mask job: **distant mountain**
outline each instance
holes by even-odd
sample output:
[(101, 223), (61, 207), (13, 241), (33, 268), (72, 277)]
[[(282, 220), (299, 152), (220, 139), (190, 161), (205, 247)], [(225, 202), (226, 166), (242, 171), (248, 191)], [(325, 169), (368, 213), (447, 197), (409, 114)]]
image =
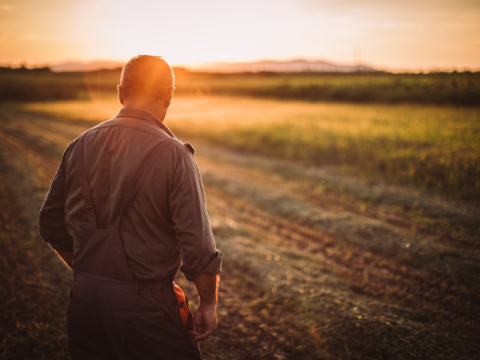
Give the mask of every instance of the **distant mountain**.
[(193, 67), (186, 67), (193, 71), (227, 73), (252, 72), (356, 72), (360, 71), (367, 72), (373, 72), (378, 71), (371, 67), (360, 65), (340, 65), (324, 61), (291, 60), (293, 61), (263, 61), (247, 63), (227, 63), (225, 62), (209, 63)]
[(52, 71), (59, 72), (76, 72), (93, 71), (107, 69), (112, 69), (123, 68), (125, 62), (109, 61), (93, 61), (95, 62), (84, 63), (76, 62), (62, 63), (54, 64), (49, 66)]

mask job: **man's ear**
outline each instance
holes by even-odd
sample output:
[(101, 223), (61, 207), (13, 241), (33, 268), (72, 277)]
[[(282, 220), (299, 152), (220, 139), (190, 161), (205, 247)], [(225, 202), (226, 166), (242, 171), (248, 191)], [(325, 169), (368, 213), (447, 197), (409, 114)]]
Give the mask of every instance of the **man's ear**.
[(123, 90), (121, 85), (119, 85), (121, 84), (117, 85), (118, 97), (119, 100), (122, 105), (124, 104)]

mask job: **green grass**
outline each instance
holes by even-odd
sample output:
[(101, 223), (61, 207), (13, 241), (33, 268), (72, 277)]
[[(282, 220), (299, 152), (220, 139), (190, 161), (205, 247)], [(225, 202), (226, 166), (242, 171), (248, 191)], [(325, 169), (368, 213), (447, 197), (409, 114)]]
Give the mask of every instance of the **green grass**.
[(211, 100), (197, 101), (197, 106), (186, 100), (172, 109), (169, 124), (176, 133), (188, 137), (196, 137), (209, 142), (242, 151), (323, 166), (329, 165), (342, 166), (376, 176), (380, 176), (394, 182), (416, 186), (480, 204), (480, 112), (475, 109), (446, 107), (395, 105), (309, 104), (294, 102), (226, 99), (222, 100), (212, 98)]

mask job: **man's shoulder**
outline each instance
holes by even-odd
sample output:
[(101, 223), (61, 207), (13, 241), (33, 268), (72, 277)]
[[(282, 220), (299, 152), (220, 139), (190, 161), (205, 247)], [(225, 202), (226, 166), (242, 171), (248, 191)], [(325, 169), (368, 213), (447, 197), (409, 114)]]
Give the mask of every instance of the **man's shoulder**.
[[(64, 157), (67, 157), (67, 161), (71, 158), (78, 142), (82, 136), (86, 136), (86, 147), (88, 147), (89, 142), (95, 147), (103, 141), (104, 136), (116, 136), (112, 134), (107, 135), (106, 130), (118, 128), (130, 130), (133, 132), (142, 132), (150, 136), (142, 137), (142, 143), (155, 143), (159, 144), (165, 141), (169, 141), (170, 143), (168, 147), (171, 149), (171, 155), (173, 159), (187, 158), (189, 162), (194, 162), (193, 158), (195, 153), (195, 148), (190, 142), (183, 142), (176, 138), (169, 135), (160, 128), (147, 126), (133, 122), (117, 121), (114, 117), (89, 129), (80, 135), (68, 145), (64, 153)], [(138, 140), (138, 136), (133, 137)]]
[(173, 150), (174, 156), (177, 155), (182, 157), (191, 158), (193, 159), (195, 153), (195, 149), (190, 143), (186, 142), (185, 143), (181, 141), (176, 138), (171, 138), (171, 146)]

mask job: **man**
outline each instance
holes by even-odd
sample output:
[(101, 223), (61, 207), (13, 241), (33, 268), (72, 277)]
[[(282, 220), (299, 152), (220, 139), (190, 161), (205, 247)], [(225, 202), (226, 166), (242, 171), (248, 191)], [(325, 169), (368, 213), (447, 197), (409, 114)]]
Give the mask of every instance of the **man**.
[[(221, 253), (216, 248), (207, 213), (202, 182), (193, 156), (194, 150), (191, 145), (181, 143), (162, 122), (172, 101), (174, 78), (171, 68), (162, 58), (143, 55), (131, 59), (124, 67), (118, 89), (119, 99), (123, 107), (114, 118), (85, 132), (67, 147), (39, 216), (40, 234), (74, 272), (74, 283), (68, 297), (67, 315), (68, 341), (72, 359), (199, 359), (200, 354), (197, 342), (207, 339), (216, 327), (216, 310), (218, 279), (221, 268)], [(182, 290), (172, 282), (182, 260), (184, 277), (194, 282), (201, 302), (192, 317), (188, 310), (188, 303)]]

